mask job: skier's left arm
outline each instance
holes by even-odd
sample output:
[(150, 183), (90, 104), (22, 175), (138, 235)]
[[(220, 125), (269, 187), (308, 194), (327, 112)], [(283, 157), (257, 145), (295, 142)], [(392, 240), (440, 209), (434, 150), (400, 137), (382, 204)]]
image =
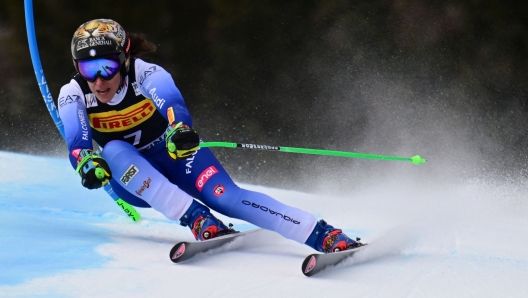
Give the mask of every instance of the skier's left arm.
[[(140, 92), (146, 97), (152, 99), (157, 108), (167, 121), (181, 122), (191, 127), (192, 127), (192, 119), (190, 113), (185, 104), (185, 102), (179, 90), (176, 86), (170, 74), (159, 65), (148, 63), (140, 59), (137, 59), (135, 64), (136, 78)], [(175, 119), (168, 119), (168, 111), (172, 109)]]
[(200, 139), (196, 131), (192, 129), (192, 119), (182, 96), (170, 74), (160, 66), (142, 61), (141, 59), (137, 59), (135, 64), (136, 78), (140, 92), (145, 96), (152, 99), (157, 108), (168, 122), (168, 127), (166, 133), (166, 145), (169, 156), (175, 160), (188, 157), (198, 150)]

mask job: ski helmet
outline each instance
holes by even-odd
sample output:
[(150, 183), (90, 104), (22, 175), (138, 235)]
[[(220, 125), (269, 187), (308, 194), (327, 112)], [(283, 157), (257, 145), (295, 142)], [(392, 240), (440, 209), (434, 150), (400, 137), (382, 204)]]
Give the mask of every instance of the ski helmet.
[(117, 55), (119, 59), (121, 75), (124, 78), (128, 72), (130, 63), (130, 40), (127, 36), (125, 31), (119, 23), (110, 19), (95, 19), (82, 24), (74, 33), (71, 43), (71, 48), (73, 63), (77, 72), (79, 72), (77, 60), (81, 60), (94, 59), (113, 55)]

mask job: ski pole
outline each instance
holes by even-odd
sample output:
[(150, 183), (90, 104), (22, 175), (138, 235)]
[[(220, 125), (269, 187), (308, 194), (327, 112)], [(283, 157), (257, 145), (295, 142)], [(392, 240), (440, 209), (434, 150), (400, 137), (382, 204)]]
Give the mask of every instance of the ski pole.
[(418, 155), (411, 157), (405, 157), (389, 156), (370, 154), (350, 152), (318, 149), (299, 148), (278, 146), (250, 144), (223, 142), (202, 142), (199, 147), (213, 147), (236, 148), (240, 148), (264, 150), (287, 152), (294, 153), (309, 154), (333, 156), (353, 158), (372, 159), (384, 160), (407, 161), (414, 163), (416, 166), (427, 161)]
[[(33, 7), (32, 0), (25, 0), (24, 5), (26, 22), (26, 26), (31, 57), (38, 84), (45, 103), (54, 122), (62, 137), (65, 137), (63, 124), (60, 118), (58, 110), (56, 107), (45, 77), (41, 63), (37, 44), (33, 13)], [(140, 215), (133, 206), (122, 200), (113, 190), (109, 184), (104, 186), (105, 190), (118, 205), (133, 221), (137, 221), (140, 219)]]

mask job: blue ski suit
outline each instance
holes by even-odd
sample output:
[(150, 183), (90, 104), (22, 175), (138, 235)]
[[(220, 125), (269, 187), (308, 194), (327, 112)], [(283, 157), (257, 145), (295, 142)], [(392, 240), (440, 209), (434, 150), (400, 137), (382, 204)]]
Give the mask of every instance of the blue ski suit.
[(192, 127), (192, 119), (181, 94), (169, 73), (161, 67), (132, 57), (128, 75), (125, 78), (123, 85), (110, 102), (106, 104), (99, 102), (84, 80), (78, 74), (67, 84), (61, 88), (58, 103), (60, 115), (64, 124), (65, 134), (71, 164), (75, 168), (77, 164), (77, 153), (83, 149), (93, 149), (93, 141), (102, 149), (101, 155), (107, 162), (112, 172), (111, 186), (117, 195), (127, 202), (137, 207), (151, 207), (173, 220), (179, 220), (188, 209), (193, 199), (197, 199), (212, 209), (227, 216), (243, 220), (263, 228), (277, 232), (287, 238), (304, 244), (317, 224), (313, 215), (297, 208), (285, 205), (265, 194), (241, 188), (234, 183), (226, 171), (208, 148), (201, 148), (189, 158), (175, 161), (170, 158), (166, 150), (165, 131), (168, 125), (167, 109), (172, 107), (177, 122), (182, 122)]

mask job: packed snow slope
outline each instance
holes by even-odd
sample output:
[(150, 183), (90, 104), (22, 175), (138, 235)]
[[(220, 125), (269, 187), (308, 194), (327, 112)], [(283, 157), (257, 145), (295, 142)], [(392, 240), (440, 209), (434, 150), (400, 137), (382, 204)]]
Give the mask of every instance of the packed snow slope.
[[(131, 222), (103, 190), (85, 190), (66, 159), (41, 157), (0, 151), (0, 297), (341, 297), (528, 297), (528, 216), (525, 185), (521, 183), (500, 183), (483, 179), (465, 180), (433, 179), (427, 176), (429, 164), (417, 166), (403, 163), (392, 164), (392, 171), (377, 180), (354, 187), (355, 181), (348, 181), (349, 192), (341, 195), (310, 194), (251, 185), (243, 186), (267, 193), (281, 201), (309, 211), (346, 231), (349, 236), (358, 236), (370, 243), (369, 247), (348, 261), (311, 278), (304, 277), (300, 269), (303, 258), (313, 250), (271, 232), (258, 233), (258, 237), (245, 237), (223, 249), (199, 257), (184, 264), (172, 264), (167, 254), (175, 242), (194, 239), (189, 230), (164, 218), (154, 210), (138, 209), (143, 219), (138, 223)], [(251, 229), (252, 225), (232, 219), (220, 217), (241, 230)], [(313, 173), (319, 181), (325, 178)]]

